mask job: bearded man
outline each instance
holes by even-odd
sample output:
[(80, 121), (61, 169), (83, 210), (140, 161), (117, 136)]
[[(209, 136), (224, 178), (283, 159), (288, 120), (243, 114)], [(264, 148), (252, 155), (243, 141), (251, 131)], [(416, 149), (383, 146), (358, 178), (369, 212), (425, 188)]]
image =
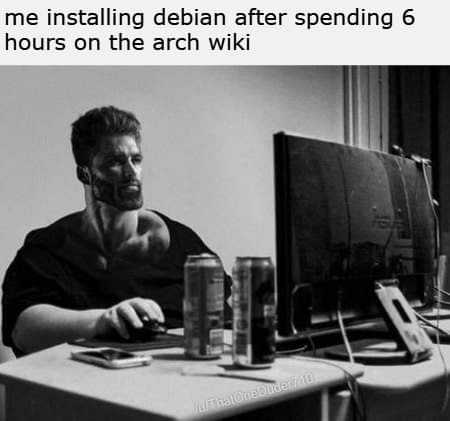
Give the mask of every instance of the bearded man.
[[(143, 208), (142, 181), (143, 159), (141, 147), (141, 129), (139, 121), (132, 113), (110, 106), (90, 110), (72, 124), (71, 140), (77, 175), (83, 186), (86, 205), (85, 209), (66, 216), (46, 227), (32, 231), (27, 235), (24, 244), (7, 270), (3, 286), (3, 341), (19, 355), (80, 338), (89, 338), (114, 332), (127, 339), (130, 327), (138, 329), (143, 326), (142, 320), (152, 319), (171, 327), (182, 327), (183, 266), (188, 254), (212, 253), (196, 233), (186, 226), (156, 211)], [(229, 278), (227, 277), (225, 297), (229, 292)]]

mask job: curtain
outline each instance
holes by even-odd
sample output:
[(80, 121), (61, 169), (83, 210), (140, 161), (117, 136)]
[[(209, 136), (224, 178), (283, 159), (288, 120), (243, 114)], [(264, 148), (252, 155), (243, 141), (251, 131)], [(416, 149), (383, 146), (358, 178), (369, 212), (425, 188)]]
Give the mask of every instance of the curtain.
[[(439, 208), (441, 236), (441, 254), (446, 254), (450, 260), (450, 172), (447, 164), (450, 160), (450, 67), (424, 66), (417, 67), (413, 66), (409, 67), (400, 66), (390, 68), (389, 75), (389, 123), (390, 145), (396, 144), (402, 147), (406, 153), (414, 153), (431, 159), (433, 167), (432, 171), (433, 179), (433, 195), (439, 202)], [(445, 290), (450, 290), (449, 273), (448, 272), (444, 283)]]

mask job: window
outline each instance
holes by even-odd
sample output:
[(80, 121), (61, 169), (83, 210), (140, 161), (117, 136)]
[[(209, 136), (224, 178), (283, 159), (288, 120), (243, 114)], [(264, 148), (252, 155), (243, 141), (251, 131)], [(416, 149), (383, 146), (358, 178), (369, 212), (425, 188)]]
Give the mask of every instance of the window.
[(388, 135), (388, 120), (389, 116), (388, 109), (389, 100), (388, 81), (388, 68), (384, 66), (346, 66), (343, 73), (344, 81), (344, 142), (350, 145), (387, 152), (389, 144)]

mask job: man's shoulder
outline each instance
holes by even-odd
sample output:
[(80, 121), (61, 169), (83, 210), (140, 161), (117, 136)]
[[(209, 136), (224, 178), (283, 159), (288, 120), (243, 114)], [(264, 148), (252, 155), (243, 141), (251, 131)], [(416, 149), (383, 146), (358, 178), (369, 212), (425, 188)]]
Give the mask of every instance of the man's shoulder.
[(32, 230), (27, 235), (24, 242), (24, 246), (41, 246), (53, 248), (61, 247), (66, 237), (73, 227), (79, 225), (81, 212), (75, 212), (59, 219), (46, 226)]
[(192, 229), (183, 223), (169, 217), (163, 213), (159, 211), (152, 209), (143, 209), (140, 213), (140, 223), (142, 223), (146, 230), (152, 230), (153, 228), (157, 228), (161, 226), (165, 226), (172, 232), (174, 231), (186, 233), (194, 233)]

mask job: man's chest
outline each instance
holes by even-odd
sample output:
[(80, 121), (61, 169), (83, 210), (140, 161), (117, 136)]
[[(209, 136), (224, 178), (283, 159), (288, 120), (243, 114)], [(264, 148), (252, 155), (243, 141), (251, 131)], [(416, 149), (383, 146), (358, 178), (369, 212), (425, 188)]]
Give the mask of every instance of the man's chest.
[(145, 236), (131, 239), (113, 250), (103, 250), (93, 245), (76, 239), (68, 238), (64, 245), (57, 253), (64, 256), (65, 260), (72, 264), (92, 273), (115, 273), (119, 275), (122, 272), (128, 273), (130, 271), (138, 273), (145, 272), (147, 267), (157, 267), (162, 264), (165, 266), (168, 260), (174, 260), (168, 256), (170, 247), (170, 239), (164, 237), (153, 235), (155, 236)]

